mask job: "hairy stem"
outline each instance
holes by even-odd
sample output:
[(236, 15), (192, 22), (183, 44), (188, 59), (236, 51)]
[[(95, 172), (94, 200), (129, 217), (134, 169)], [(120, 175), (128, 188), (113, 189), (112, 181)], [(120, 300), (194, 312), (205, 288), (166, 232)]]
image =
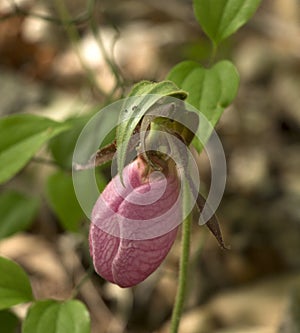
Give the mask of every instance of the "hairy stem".
[[(171, 324), (170, 333), (177, 333), (178, 331), (180, 321), (183, 310), (184, 302), (186, 294), (186, 289), (188, 270), (190, 246), (191, 217), (190, 213), (183, 222), (182, 233), (181, 256), (180, 260), (179, 275), (177, 291), (176, 297), (171, 320)], [(185, 203), (189, 200), (187, 191), (185, 191)], [(184, 209), (188, 206), (185, 204), (184, 203)], [(189, 188), (186, 184), (185, 189)]]

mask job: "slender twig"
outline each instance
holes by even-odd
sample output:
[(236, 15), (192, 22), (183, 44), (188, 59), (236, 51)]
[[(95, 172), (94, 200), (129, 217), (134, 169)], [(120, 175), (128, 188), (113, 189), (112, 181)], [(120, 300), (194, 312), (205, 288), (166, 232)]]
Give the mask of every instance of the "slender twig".
[(75, 298), (77, 297), (79, 292), (80, 292), (81, 287), (90, 279), (94, 271), (93, 265), (91, 264), (88, 269), (81, 278), (76, 284), (72, 292), (71, 298)]
[[(114, 61), (113, 56), (113, 52), (115, 44), (118, 38), (118, 36), (117, 36), (112, 45), (111, 55), (109, 55), (105, 47), (102, 39), (101, 32), (99, 32), (94, 17), (92, 16), (90, 22), (89, 20), (91, 30), (99, 48), (103, 56), (106, 63), (109, 67), (111, 72), (114, 76), (116, 80), (116, 85), (117, 86), (113, 88), (113, 91), (116, 91), (116, 87), (120, 88), (122, 88), (121, 89), (123, 93), (124, 87), (124, 80), (121, 74), (121, 71), (116, 62)], [(89, 0), (92, 1), (96, 1), (94, 0)]]
[[(80, 39), (80, 36), (76, 27), (74, 24), (68, 24), (69, 21), (70, 23), (70, 15), (64, 1), (58, 0), (55, 1), (56, 7), (61, 17), (61, 20), (71, 42), (75, 51), (79, 61), (82, 67), (85, 71), (87, 75), (87, 77), (92, 88), (97, 88), (101, 95), (103, 95), (105, 98), (107, 94), (103, 91), (97, 82), (94, 73), (91, 69), (85, 62), (78, 47), (78, 43)], [(90, 11), (92, 7), (93, 8), (90, 4), (89, 7)]]
[(82, 164), (77, 163), (73, 163), (73, 170), (75, 171), (79, 171), (91, 169), (104, 164), (112, 160), (116, 151), (116, 146), (115, 142), (112, 143), (107, 145), (98, 150), (97, 151), (96, 153), (92, 155), (86, 163)]
[(68, 20), (64, 22), (59, 18), (52, 16), (29, 11), (19, 6), (13, 1), (11, 1), (11, 4), (13, 8), (13, 11), (5, 14), (0, 17), (0, 21), (3, 21), (12, 17), (16, 16), (31, 17), (43, 20), (59, 25), (79, 25), (83, 23), (88, 22), (90, 19), (92, 14), (89, 10), (81, 14), (75, 18)]
[(61, 168), (59, 164), (56, 161), (40, 157), (33, 157), (31, 160), (31, 162), (33, 162), (37, 163), (51, 166), (59, 168)]

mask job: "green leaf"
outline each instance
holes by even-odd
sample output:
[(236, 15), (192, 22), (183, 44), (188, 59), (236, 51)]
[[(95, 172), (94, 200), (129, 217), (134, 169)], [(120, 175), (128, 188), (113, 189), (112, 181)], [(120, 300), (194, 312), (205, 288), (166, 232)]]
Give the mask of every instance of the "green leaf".
[(23, 269), (19, 265), (12, 261), (3, 257), (0, 257), (0, 309), (5, 309), (17, 304), (28, 302), (33, 300), (33, 297), (30, 283), (27, 275)]
[(84, 217), (84, 214), (77, 200), (74, 189), (71, 175), (61, 171), (58, 171), (48, 177), (46, 185), (46, 197), (49, 204), (57, 216), (61, 224), (64, 229), (70, 231), (75, 232), (79, 231), (80, 223)]
[[(199, 63), (198, 63), (194, 61), (184, 61), (174, 66), (170, 72), (167, 77), (168, 79), (173, 81), (177, 86), (182, 87), (184, 82), (187, 78), (190, 73), (195, 69), (197, 69), (200, 67)], [(186, 100), (186, 102), (189, 98), (189, 95)]]
[[(83, 208), (86, 215), (90, 217), (96, 200), (101, 192), (103, 191), (107, 183), (107, 179), (103, 175), (102, 173), (97, 170), (84, 170), (82, 171), (73, 173), (73, 183), (76, 188), (76, 193), (78, 200)], [(95, 187), (95, 179), (96, 181), (97, 187)]]
[(33, 304), (29, 310), (27, 315), (23, 324), (22, 333), (42, 333), (40, 332), (49, 333), (90, 333), (90, 318), (89, 313), (84, 304), (77, 300), (71, 300), (63, 302), (60, 302), (52, 300), (47, 300), (45, 301), (39, 301)]
[(200, 125), (198, 129), (198, 134), (201, 138), (202, 144), (195, 138), (193, 142), (199, 153), (208, 139), (212, 131), (222, 114), (224, 110), (233, 100), (237, 94), (239, 82), (239, 75), (234, 65), (228, 61), (220, 61), (211, 68), (204, 68), (195, 62), (187, 61), (179, 64), (172, 69), (168, 76), (168, 79), (172, 80), (181, 88), (188, 92), (188, 97), (186, 101), (192, 105), (209, 121), (209, 125), (200, 119)]
[[(152, 105), (164, 96), (172, 96), (181, 99), (185, 99), (187, 96), (186, 92), (180, 89), (171, 81), (163, 81), (158, 83), (154, 83), (149, 81), (142, 81), (134, 86), (132, 90), (124, 104), (124, 107), (120, 115), (120, 123), (117, 129), (117, 134), (116, 139), (118, 151), (117, 159), (118, 167), (118, 171), (122, 180), (122, 172), (125, 165), (128, 146), (129, 141), (136, 127), (142, 118)], [(138, 98), (129, 98), (136, 96)]]
[(0, 311), (0, 318), (1, 328), (1, 332), (6, 333), (15, 333), (19, 324), (19, 320), (17, 316), (11, 312), (7, 310), (2, 310), (4, 311)]
[(72, 169), (72, 160), (75, 147), (78, 138), (84, 126), (89, 118), (87, 117), (83, 117), (81, 118), (75, 118), (67, 120), (67, 122), (70, 126), (70, 129), (56, 136), (49, 141), (48, 147), (52, 155), (55, 160), (62, 168), (67, 169)]
[(228, 37), (236, 31), (250, 19), (260, 4), (261, 0), (194, 0), (194, 12), (197, 19), (204, 31), (215, 44), (217, 44), (224, 39)]
[(2, 118), (0, 121), (0, 183), (3, 183), (11, 178), (26, 165), (30, 159), (41, 147), (45, 142), (59, 133), (67, 129), (66, 125), (49, 119), (38, 116), (26, 114), (20, 114)]
[(1, 193), (0, 198), (0, 239), (7, 237), (15, 233), (20, 231), (25, 230), (31, 225), (36, 215), (39, 205), (39, 200), (35, 198), (31, 198), (19, 193), (12, 191)]

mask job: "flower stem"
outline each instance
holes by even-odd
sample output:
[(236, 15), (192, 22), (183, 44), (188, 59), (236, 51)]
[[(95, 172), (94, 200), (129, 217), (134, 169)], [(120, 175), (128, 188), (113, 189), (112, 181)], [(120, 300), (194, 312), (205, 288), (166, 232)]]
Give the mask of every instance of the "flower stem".
[[(191, 215), (188, 215), (183, 223), (182, 234), (181, 255), (179, 271), (179, 275), (177, 291), (176, 297), (171, 320), (171, 324), (170, 333), (177, 333), (178, 331), (180, 321), (183, 309), (184, 302), (186, 294), (186, 289), (188, 268), (190, 247), (190, 241), (191, 219)], [(185, 200), (188, 200), (187, 195), (185, 195)]]

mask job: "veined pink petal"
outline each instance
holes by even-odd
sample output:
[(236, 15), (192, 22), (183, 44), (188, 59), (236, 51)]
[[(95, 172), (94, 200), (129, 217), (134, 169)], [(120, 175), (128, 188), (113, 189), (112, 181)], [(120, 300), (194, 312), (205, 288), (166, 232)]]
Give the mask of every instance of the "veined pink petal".
[(122, 287), (130, 287), (139, 283), (149, 276), (161, 263), (169, 251), (176, 237), (178, 226), (181, 220), (180, 200), (178, 200), (179, 188), (177, 175), (170, 174), (165, 177), (153, 177), (145, 181), (142, 176), (145, 165), (141, 160), (137, 159), (125, 168), (123, 172), (126, 186), (122, 185), (118, 176), (112, 179), (98, 199), (93, 210), (89, 237), (91, 254), (96, 272), (108, 281), (115, 283)]

